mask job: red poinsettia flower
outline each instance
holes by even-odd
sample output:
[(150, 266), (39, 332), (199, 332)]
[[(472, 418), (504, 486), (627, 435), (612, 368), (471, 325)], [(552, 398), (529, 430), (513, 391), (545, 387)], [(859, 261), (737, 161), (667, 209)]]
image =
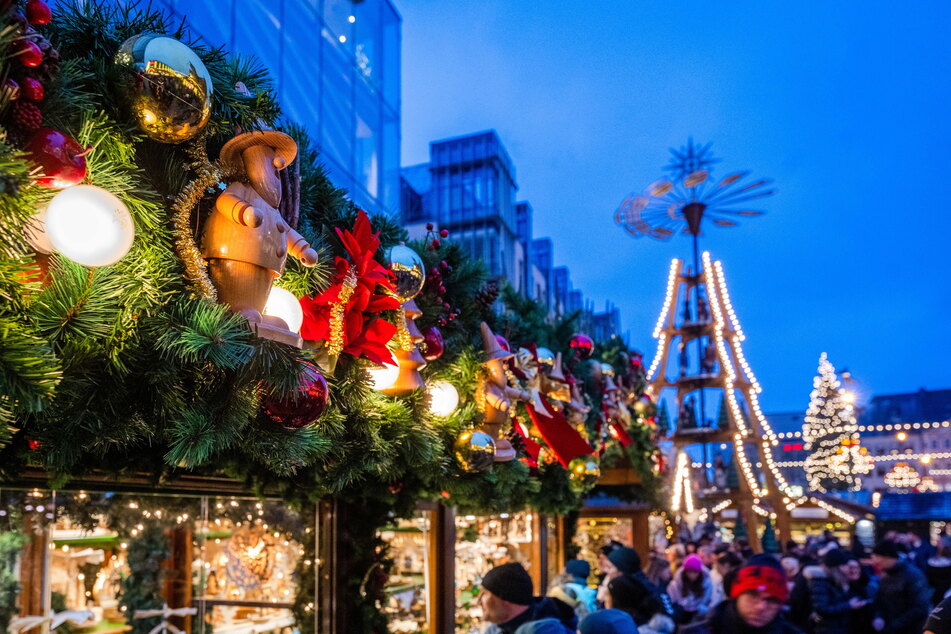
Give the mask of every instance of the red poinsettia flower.
[[(394, 363), (392, 353), (385, 347), (396, 331), (396, 326), (377, 317), (380, 311), (400, 308), (399, 300), (392, 294), (395, 290), (391, 272), (373, 258), (380, 245), (379, 232), (374, 234), (366, 213), (360, 209), (352, 231), (336, 229), (347, 256), (335, 258), (333, 282), (325, 291), (314, 297), (301, 298), (304, 318), (300, 333), (306, 340), (327, 341), (344, 353), (357, 357), (364, 357), (377, 363)], [(342, 303), (342, 310), (334, 320), (335, 311)]]

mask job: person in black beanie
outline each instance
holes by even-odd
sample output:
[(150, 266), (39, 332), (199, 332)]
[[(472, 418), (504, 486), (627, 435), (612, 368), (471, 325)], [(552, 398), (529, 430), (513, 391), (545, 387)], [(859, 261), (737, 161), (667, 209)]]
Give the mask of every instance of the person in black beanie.
[(527, 571), (518, 563), (508, 563), (493, 568), (483, 577), (478, 601), (486, 620), (496, 625), (497, 631), (503, 634), (514, 634), (525, 624), (552, 618), (557, 619), (565, 629), (566, 634), (574, 634), (578, 622), (571, 607), (560, 600), (551, 597), (543, 598), (534, 598), (534, 588), (532, 580)]
[(620, 574), (609, 581), (607, 607), (619, 609), (629, 613), (642, 632), (673, 632), (675, 626), (674, 615), (674, 605), (667, 593), (650, 582), (641, 569), (641, 561), (637, 552), (630, 548), (622, 547), (611, 552), (608, 558)]
[(902, 634), (920, 632), (928, 616), (930, 604), (931, 591), (922, 572), (915, 566), (901, 559), (901, 555), (898, 545), (892, 540), (886, 539), (881, 541), (873, 548), (872, 563), (882, 571), (878, 592), (875, 602), (875, 617), (872, 624), (875, 631), (887, 634)]

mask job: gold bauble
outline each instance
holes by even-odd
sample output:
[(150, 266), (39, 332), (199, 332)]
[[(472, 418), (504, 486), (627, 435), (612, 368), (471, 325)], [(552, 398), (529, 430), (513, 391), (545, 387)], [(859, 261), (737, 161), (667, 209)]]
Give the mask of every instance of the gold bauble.
[(464, 470), (475, 473), (488, 471), (494, 463), (495, 453), (495, 442), (491, 436), (482, 432), (471, 430), (466, 430), (459, 435), (454, 445), (455, 456)]
[(601, 371), (602, 375), (612, 377), (612, 378), (616, 377), (615, 369), (612, 365), (605, 363), (601, 363)]
[(588, 489), (596, 484), (601, 474), (599, 464), (597, 460), (594, 456), (581, 456), (571, 460), (569, 464), (569, 480), (572, 489), (576, 491), (583, 491)]
[(115, 63), (126, 72), (126, 84), (132, 115), (141, 130), (153, 140), (165, 143), (180, 143), (195, 137), (207, 123), (211, 114), (212, 81), (210, 74), (197, 54), (185, 44), (174, 38), (154, 33), (143, 33), (130, 38), (123, 43), (115, 57)]
[(396, 297), (403, 303), (413, 299), (422, 289), (425, 283), (425, 266), (421, 258), (415, 251), (404, 245), (396, 245), (387, 250), (386, 255), (391, 271), (395, 277)]

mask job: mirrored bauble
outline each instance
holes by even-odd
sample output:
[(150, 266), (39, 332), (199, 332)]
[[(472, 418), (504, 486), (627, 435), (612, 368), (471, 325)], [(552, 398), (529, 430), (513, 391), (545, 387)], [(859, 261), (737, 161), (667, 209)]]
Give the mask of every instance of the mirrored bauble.
[(400, 302), (406, 302), (414, 298), (423, 288), (425, 281), (425, 266), (420, 256), (413, 250), (403, 245), (396, 245), (387, 250), (386, 255), (391, 271), (395, 277), (396, 294)]
[(317, 367), (311, 364), (307, 364), (300, 376), (298, 387), (294, 392), (283, 397), (266, 396), (263, 400), (262, 407), (267, 417), (284, 428), (293, 430), (300, 429), (315, 422), (324, 412), (328, 403), (329, 389), (326, 380)]
[(459, 435), (454, 445), (454, 452), (456, 458), (463, 469), (470, 472), (484, 472), (489, 470), (494, 463), (495, 453), (495, 443), (491, 436), (482, 432), (471, 430), (466, 430)]
[(591, 357), (594, 351), (594, 342), (590, 337), (582, 333), (577, 333), (571, 337), (569, 344), (570, 348), (575, 351), (576, 354), (579, 359), (585, 360)]
[(207, 123), (211, 115), (213, 87), (210, 74), (197, 54), (185, 44), (174, 38), (154, 33), (143, 33), (130, 38), (123, 43), (115, 57), (116, 64), (126, 72), (125, 85), (132, 114), (140, 129), (153, 140), (165, 143), (180, 143), (196, 136)]
[(593, 456), (583, 456), (572, 459), (569, 464), (569, 478), (573, 490), (580, 491), (588, 489), (596, 484), (601, 474), (599, 464)]
[(547, 370), (551, 370), (553, 368), (555, 360), (555, 355), (551, 350), (545, 347), (537, 347), (536, 352), (539, 365)]

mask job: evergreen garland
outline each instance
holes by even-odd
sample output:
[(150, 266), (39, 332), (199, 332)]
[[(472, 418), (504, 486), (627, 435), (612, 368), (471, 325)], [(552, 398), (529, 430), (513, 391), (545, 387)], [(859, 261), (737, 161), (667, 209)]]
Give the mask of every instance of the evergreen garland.
[[(367, 572), (386, 563), (377, 531), (396, 517), (408, 515), (418, 500), (437, 500), (469, 513), (511, 512), (530, 507), (545, 513), (567, 514), (580, 507), (583, 494), (570, 488), (567, 472), (558, 465), (527, 466), (521, 462), (501, 463), (485, 474), (468, 474), (454, 461), (452, 446), (457, 435), (481, 420), (472, 398), (482, 361), (478, 322), (485, 321), (516, 344), (536, 343), (565, 353), (579, 314), (551, 321), (543, 307), (503, 286), (501, 311), (492, 310), (493, 289), (482, 263), (467, 257), (459, 245), (448, 242), (430, 250), (425, 242), (410, 244), (431, 268), (447, 263), (444, 300), (459, 312), (442, 326), (447, 352), (422, 371), (426, 381), (447, 380), (458, 388), (463, 404), (446, 419), (431, 415), (423, 392), (396, 399), (371, 390), (365, 361), (343, 357), (329, 377), (330, 403), (316, 424), (294, 432), (275, 427), (261, 411), (262, 397), (294, 390), (305, 363), (315, 362), (313, 354), (256, 338), (241, 318), (217, 304), (194, 297), (175, 249), (170, 209), (176, 197), (198, 174), (188, 145), (163, 145), (142, 136), (124, 110), (124, 80), (112, 60), (125, 39), (143, 32), (165, 33), (188, 44), (204, 62), (214, 82), (213, 115), (198, 143), (205, 143), (212, 158), (235, 131), (280, 125), (299, 142), (300, 217), (297, 229), (320, 253), (320, 265), (309, 270), (291, 261), (278, 284), (298, 295), (318, 293), (329, 285), (332, 257), (344, 253), (334, 228), (351, 228), (358, 209), (330, 182), (304, 129), (282, 120), (266, 69), (252, 59), (234, 57), (193, 37), (187, 28), (148, 6), (92, 0), (59, 5), (45, 34), (60, 51), (61, 71), (45, 91), (44, 120), (89, 147), (87, 181), (116, 194), (128, 206), (137, 232), (132, 250), (115, 265), (90, 270), (53, 254), (46, 284), (42, 285), (24, 233), (36, 211), (57, 192), (30, 184), (31, 166), (0, 131), (0, 425), (0, 481), (17, 480), (28, 466), (45, 468), (55, 488), (91, 472), (149, 475), (157, 484), (179, 473), (232, 477), (256, 492), (277, 492), (293, 508), (305, 510), (329, 495), (350, 507), (356, 519), (345, 538), (352, 546), (350, 583), (337, 591), (355, 605), (353, 632), (381, 630), (381, 585), (367, 582)], [(122, 600), (128, 611), (161, 606), (157, 563), (167, 555), (168, 547), (161, 525), (152, 522), (128, 544), (139, 575), (127, 581)], [(635, 445), (616, 459), (628, 458), (649, 483), (651, 435), (644, 425), (634, 425)], [(313, 569), (301, 571), (294, 611), (305, 634), (312, 623)], [(571, 367), (588, 388), (589, 432), (594, 434), (601, 397), (592, 380), (592, 361)], [(381, 253), (407, 236), (393, 218), (373, 216), (373, 229), (381, 232)], [(425, 291), (419, 297), (421, 327), (434, 326), (443, 304)], [(195, 209), (196, 226), (207, 214), (221, 188), (208, 188)], [(91, 517), (103, 507), (71, 506), (71, 517)], [(120, 510), (111, 507), (107, 512), (124, 531)], [(237, 81), (249, 87), (250, 98), (234, 89)], [(0, 51), (6, 47), (8, 31), (0, 28)], [(148, 632), (150, 624), (134, 621), (135, 631)], [(309, 544), (305, 556), (317, 560)]]

